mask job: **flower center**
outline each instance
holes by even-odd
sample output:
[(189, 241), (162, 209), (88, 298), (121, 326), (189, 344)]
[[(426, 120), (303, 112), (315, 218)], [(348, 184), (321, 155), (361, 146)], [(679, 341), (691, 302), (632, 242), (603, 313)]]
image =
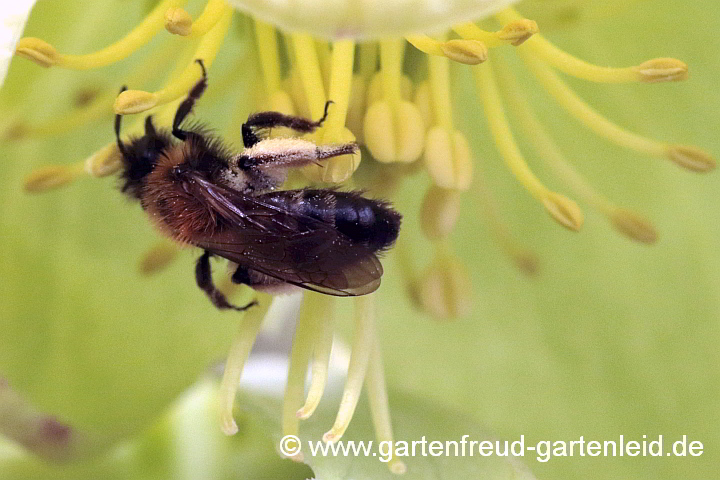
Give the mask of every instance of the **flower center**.
[[(687, 79), (687, 66), (677, 59), (657, 58), (624, 69), (592, 65), (560, 50), (538, 33), (538, 25), (510, 7), (494, 15), (501, 28), (487, 32), (474, 23), (457, 24), (448, 34), (435, 37), (419, 34), (358, 44), (352, 40), (324, 41), (303, 33), (287, 33), (259, 20), (253, 20), (257, 59), (264, 86), (261, 109), (314, 119), (322, 118), (327, 100), (334, 102), (324, 125), (308, 137), (317, 144), (357, 142), (366, 148), (365, 156), (373, 159), (368, 187), (384, 195), (392, 195), (396, 182), (408, 172), (423, 169), (431, 181), (421, 208), (421, 232), (432, 242), (433, 258), (424, 272), (414, 272), (399, 240), (398, 261), (419, 306), (438, 317), (466, 315), (470, 307), (469, 275), (448, 240), (458, 219), (462, 195), (472, 188), (478, 191), (487, 222), (503, 251), (525, 272), (533, 275), (538, 269), (536, 256), (512, 237), (475, 162), (467, 138), (454, 124), (450, 68), (472, 68), (475, 86), (498, 152), (519, 183), (556, 222), (574, 232), (583, 227), (584, 213), (574, 200), (547, 187), (529, 168), (505, 110), (511, 111), (521, 134), (574, 196), (603, 214), (620, 233), (638, 242), (653, 243), (658, 236), (651, 222), (631, 210), (617, 205), (593, 188), (566, 159), (540, 121), (502, 56), (512, 48), (546, 91), (577, 121), (608, 141), (639, 153), (669, 159), (685, 169), (701, 173), (714, 169), (715, 160), (699, 148), (645, 138), (614, 124), (581, 99), (556, 72), (597, 83), (654, 83)], [(41, 125), (14, 124), (5, 130), (6, 138), (56, 134), (112, 112), (122, 115), (153, 111), (155, 124), (170, 125), (178, 104), (198, 80), (197, 58), (209, 69), (230, 30), (233, 9), (222, 0), (210, 0), (194, 22), (179, 0), (164, 0), (125, 38), (95, 53), (67, 56), (39, 38), (23, 38), (18, 44), (16, 53), (41, 65), (81, 70), (99, 68), (129, 57), (164, 28), (178, 37), (152, 55), (127, 81), (131, 86), (148, 80), (155, 64), (166, 66), (169, 57), (179, 58), (165, 86), (157, 91), (127, 90), (116, 97), (114, 92), (99, 93), (67, 116)], [(332, 338), (332, 298), (308, 294), (297, 324), (283, 414), (284, 435), (297, 435), (300, 419), (310, 418), (324, 393)], [(323, 439), (336, 442), (348, 427), (365, 381), (379, 441), (393, 439), (378, 344), (374, 330), (374, 297), (356, 299), (355, 336), (347, 381), (336, 422)], [(267, 298), (261, 307), (246, 314), (228, 359), (221, 390), (224, 405), (223, 428), (228, 434), (237, 431), (231, 412), (240, 375), (270, 302)], [(26, 190), (39, 193), (65, 184), (85, 174), (101, 178), (119, 169), (117, 142), (108, 137), (108, 144), (79, 165), (45, 167), (28, 176)], [(348, 154), (302, 169), (307, 181), (334, 183), (359, 181), (352, 177), (360, 163), (360, 154)], [(153, 249), (141, 265), (145, 272), (153, 272), (172, 260), (172, 249), (163, 244)], [(277, 298), (267, 315), (293, 315), (283, 299)], [(408, 61), (408, 43), (426, 56), (419, 62)], [(308, 395), (304, 395), (305, 372), (312, 363), (312, 380)], [(404, 465), (397, 458), (388, 464), (394, 472), (404, 472)], [(124, 135), (140, 133), (144, 124), (141, 118)]]

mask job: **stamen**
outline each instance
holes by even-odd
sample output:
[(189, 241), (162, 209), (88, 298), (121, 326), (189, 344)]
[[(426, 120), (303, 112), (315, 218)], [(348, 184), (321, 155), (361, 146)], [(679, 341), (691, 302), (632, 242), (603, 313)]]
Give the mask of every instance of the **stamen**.
[(169, 9), (166, 13), (165, 18), (165, 28), (172, 33), (191, 38), (199, 38), (209, 32), (222, 17), (226, 10), (227, 4), (224, 0), (209, 0), (200, 16), (193, 22), (189, 14), (180, 8)]
[(277, 36), (275, 28), (271, 25), (259, 20), (255, 20), (255, 31), (257, 50), (260, 64), (263, 74), (264, 83), (268, 97), (272, 96), (275, 92), (281, 89), (281, 74)]
[(422, 152), (425, 126), (420, 113), (416, 106), (402, 97), (402, 69), (404, 42), (400, 40), (382, 40), (380, 44), (381, 70), (383, 77), (384, 94), (382, 100), (371, 103), (366, 113), (363, 126), (365, 141), (367, 147), (375, 159), (381, 162), (412, 162), (419, 158)]
[(417, 281), (412, 290), (414, 302), (431, 315), (440, 319), (450, 319), (469, 315), (472, 309), (472, 283), (468, 272), (464, 265), (455, 255), (446, 241), (434, 243), (434, 257), (430, 265)]
[(82, 165), (67, 165), (69, 166), (55, 165), (42, 167), (34, 171), (25, 179), (24, 186), (25, 191), (32, 193), (43, 193), (69, 184), (84, 173), (82, 166)]
[(178, 7), (186, 3), (186, 0), (164, 0), (153, 9), (144, 20), (125, 37), (119, 41), (99, 51), (83, 55), (68, 55), (59, 53), (56, 49), (43, 40), (31, 37), (21, 38), (16, 47), (16, 53), (35, 62), (44, 67), (57, 66), (68, 69), (83, 70), (98, 68), (117, 62), (129, 56), (141, 47), (148, 43), (157, 32), (163, 28), (165, 13), (169, 8)]
[(566, 159), (535, 115), (526, 97), (504, 63), (498, 63), (496, 71), (503, 86), (502, 92), (505, 100), (509, 106), (511, 111), (515, 113), (528, 138), (532, 141), (539, 156), (546, 161), (556, 174), (562, 178), (576, 194), (604, 214), (618, 231), (632, 239), (644, 243), (654, 243), (657, 238), (657, 234), (651, 223), (635, 213), (617, 206), (607, 198), (593, 188), (573, 167)]
[(428, 190), (423, 201), (421, 209), (421, 227), (422, 231), (426, 237), (432, 240), (438, 240), (446, 237), (450, 234), (456, 223), (459, 216), (461, 203), (460, 192), (456, 190), (450, 190), (433, 185)]
[(367, 371), (375, 335), (374, 325), (375, 315), (374, 294), (355, 298), (355, 329), (351, 355), (345, 387), (334, 425), (323, 437), (324, 442), (336, 442), (341, 438), (348, 427), (357, 405)]
[(482, 42), (477, 40), (455, 39), (447, 41), (438, 41), (428, 36), (422, 35), (410, 35), (405, 39), (419, 50), (429, 55), (442, 56), (459, 63), (471, 65), (477, 65), (487, 60), (488, 54), (487, 46)]
[(165, 269), (177, 258), (179, 251), (178, 246), (166, 241), (160, 241), (146, 252), (141, 259), (138, 266), (139, 271), (142, 275), (147, 276), (155, 275)]
[(199, 43), (192, 61), (178, 78), (171, 82), (164, 88), (156, 92), (148, 92), (137, 90), (127, 90), (118, 95), (114, 105), (115, 113), (124, 115), (143, 112), (158, 105), (162, 105), (184, 96), (201, 77), (201, 72), (195, 60), (202, 59), (206, 68), (210, 68), (221, 45), (230, 27), (233, 10), (229, 5), (225, 5), (223, 16), (209, 32), (203, 36)]
[(170, 33), (181, 36), (187, 36), (190, 34), (192, 27), (192, 18), (188, 12), (182, 8), (169, 8), (165, 14), (165, 29)]
[(489, 227), (491, 233), (502, 250), (525, 275), (534, 276), (539, 272), (539, 260), (536, 254), (523, 245), (513, 237), (509, 226), (502, 219), (498, 211), (497, 203), (493, 197), (489, 188), (483, 178), (482, 171), (481, 174), (475, 176), (475, 186), (472, 191), (478, 194), (476, 198), (480, 201), (480, 211), (484, 216)]
[[(669, 158), (682, 167), (694, 171), (703, 172), (711, 170), (715, 165), (714, 159), (698, 148), (671, 144), (646, 138), (631, 132), (615, 124), (600, 114), (585, 102), (547, 66), (526, 51), (520, 51), (521, 57), (539, 81), (565, 110), (582, 123), (597, 134), (616, 144), (635, 151), (649, 155)], [(688, 156), (679, 152), (688, 152)]]
[(121, 155), (116, 142), (112, 142), (94, 153), (83, 162), (85, 172), (94, 177), (99, 178), (111, 175), (117, 172), (121, 166)]
[(321, 399), (327, 382), (330, 358), (333, 341), (333, 312), (334, 302), (332, 297), (326, 296), (317, 296), (315, 304), (315, 319), (316, 325), (312, 359), (311, 382), (304, 406), (297, 411), (296, 415), (299, 419), (306, 420), (313, 414)]
[(223, 374), (218, 396), (219, 408), (221, 415), (221, 429), (227, 435), (234, 435), (239, 430), (233, 416), (233, 408), (242, 372), (265, 316), (269, 317), (277, 311), (284, 315), (283, 297), (275, 297), (272, 301), (272, 307), (270, 311), (270, 297), (262, 294), (258, 297), (258, 306), (250, 309), (245, 314), (240, 324), (239, 329), (230, 349)]
[(311, 118), (316, 119), (323, 117), (325, 104), (327, 100), (323, 85), (323, 80), (316, 49), (312, 37), (307, 34), (291, 34), (291, 43), (295, 54), (293, 64), (299, 75), (300, 79), (308, 105)]
[(429, 83), (432, 102), (432, 109), (435, 126), (427, 131), (424, 159), (429, 173), (435, 184), (446, 189), (466, 190), (469, 188), (472, 178), (472, 157), (468, 143), (463, 134), (454, 130), (452, 119), (452, 105), (450, 93), (449, 62), (447, 58), (434, 56), (429, 58)]
[[(376, 440), (380, 444), (394, 445), (393, 438), (394, 438), (390, 414), (389, 405), (381, 353), (378, 339), (375, 334), (367, 373), (365, 380), (365, 385), (367, 392), (372, 419), (376, 435)], [(395, 451), (393, 450), (389, 453), (392, 455), (388, 462), (388, 467), (393, 474), (406, 474), (407, 468), (404, 462), (395, 456)]]
[[(316, 304), (318, 295), (313, 293), (303, 293), (303, 303), (296, 327), (291, 350), (288, 377), (283, 403), (282, 426), (283, 435), (297, 435), (299, 431), (299, 420), (296, 413), (303, 404), (305, 392), (304, 388), (306, 375), (313, 348), (313, 341), (315, 337), (315, 326)], [(291, 459), (295, 461), (303, 461), (302, 452)]]
[[(676, 59), (655, 59), (645, 62), (639, 66), (620, 68), (604, 67), (596, 66), (575, 57), (559, 49), (540, 35), (536, 35), (526, 42), (526, 46), (521, 49), (528, 55), (531, 51), (533, 58), (541, 59), (569, 75), (595, 82), (610, 83), (645, 82), (678, 81), (687, 79), (687, 65)], [(497, 21), (504, 22), (518, 21), (524, 19), (515, 9), (509, 8), (496, 14)]]
[[(329, 90), (329, 98), (334, 102), (329, 111), (328, 116), (319, 135), (323, 143), (348, 143), (356, 140), (351, 132), (344, 126), (348, 110), (350, 98), (355, 46), (354, 42), (349, 40), (343, 40), (334, 43), (331, 55), (331, 68)], [(360, 152), (356, 154), (339, 156), (319, 165), (310, 165), (304, 168), (303, 172), (311, 179), (331, 183), (339, 183), (349, 179), (360, 164)]]
[(482, 100), (485, 111), (496, 146), (510, 169), (523, 186), (537, 199), (541, 201), (550, 215), (563, 226), (576, 231), (581, 228), (583, 221), (583, 214), (575, 202), (561, 195), (551, 191), (541, 183), (528, 167), (515, 141), (505, 115), (501, 99), (490, 66), (490, 61), (485, 64), (474, 68), (474, 74), (478, 95)]
[(532, 36), (538, 33), (539, 30), (537, 22), (522, 18), (508, 22), (500, 31), (494, 32), (488, 32), (481, 29), (476, 25), (472, 23), (465, 23), (454, 26), (453, 29), (457, 34), (464, 38), (483, 42), (489, 48), (507, 45), (520, 46)]

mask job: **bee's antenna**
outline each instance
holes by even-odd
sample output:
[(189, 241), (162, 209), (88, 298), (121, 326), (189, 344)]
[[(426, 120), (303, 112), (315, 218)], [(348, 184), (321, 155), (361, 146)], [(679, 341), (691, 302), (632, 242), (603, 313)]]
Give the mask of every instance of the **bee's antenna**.
[[(126, 150), (124, 145), (120, 138), (120, 131), (121, 125), (122, 115), (116, 115), (115, 118), (114, 128), (116, 137), (117, 144), (120, 151), (123, 156), (126, 156)], [(119, 93), (121, 93), (127, 90), (127, 86), (122, 86), (122, 87)]]

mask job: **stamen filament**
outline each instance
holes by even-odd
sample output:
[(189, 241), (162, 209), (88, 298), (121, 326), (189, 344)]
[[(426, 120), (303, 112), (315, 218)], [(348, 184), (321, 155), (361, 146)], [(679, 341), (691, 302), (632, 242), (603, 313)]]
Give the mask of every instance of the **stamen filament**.
[(206, 69), (210, 68), (229, 29), (231, 23), (233, 8), (225, 4), (223, 16), (209, 32), (202, 37), (195, 52), (192, 62), (187, 66), (179, 77), (172, 81), (164, 88), (156, 92), (148, 92), (137, 90), (128, 90), (120, 94), (115, 101), (114, 109), (117, 114), (127, 114), (144, 112), (156, 106), (165, 104), (186, 95), (201, 77), (201, 71), (194, 59), (202, 59)]
[(42, 53), (42, 60), (47, 62), (46, 66), (57, 66), (68, 69), (83, 70), (98, 68), (117, 62), (129, 56), (141, 47), (148, 43), (157, 32), (164, 28), (165, 12), (170, 8), (182, 6), (187, 0), (164, 0), (149, 13), (146, 18), (121, 40), (99, 51), (83, 55), (71, 55), (58, 53), (53, 47), (41, 40), (30, 37), (23, 38), (17, 43), (16, 53), (34, 61), (38, 61), (37, 52)]
[(318, 296), (315, 306), (316, 310), (316, 327), (312, 359), (311, 378), (311, 382), (305, 403), (296, 413), (297, 418), (304, 420), (310, 418), (319, 404), (325, 389), (327, 383), (331, 350), (333, 342), (333, 310), (334, 302), (332, 298), (327, 296)]
[(515, 113), (521, 126), (532, 143), (540, 158), (544, 159), (553, 171), (567, 183), (574, 193), (605, 215), (620, 231), (631, 239), (645, 243), (653, 243), (657, 238), (657, 234), (649, 221), (645, 220), (637, 214), (617, 206), (609, 199), (592, 187), (576, 169), (570, 164), (537, 118), (534, 114), (529, 102), (516, 81), (504, 63), (498, 63), (496, 71), (503, 86), (503, 96), (511, 111)]
[(430, 56), (428, 60), (429, 70), (429, 81), (433, 105), (433, 113), (435, 124), (445, 129), (450, 135), (453, 131), (452, 114), (452, 103), (450, 95), (449, 66), (449, 61), (446, 57)]
[[(233, 408), (242, 372), (258, 333), (263, 320), (270, 306), (270, 297), (262, 294), (258, 299), (259, 305), (249, 310), (245, 315), (240, 323), (238, 332), (230, 349), (223, 374), (218, 396), (219, 408), (221, 415), (221, 429), (227, 435), (234, 435), (239, 430), (233, 416)], [(277, 298), (271, 302), (277, 303)]]
[(525, 161), (516, 143), (506, 117), (498, 89), (494, 79), (490, 62), (486, 62), (485, 64), (474, 68), (475, 81), (478, 95), (482, 100), (485, 111), (496, 146), (508, 166), (520, 183), (536, 198), (542, 202), (544, 207), (553, 218), (562, 225), (572, 230), (579, 230), (583, 222), (582, 212), (575, 202), (548, 189), (532, 172)]
[[(313, 340), (315, 336), (315, 315), (317, 311), (316, 306), (318, 295), (311, 293), (303, 293), (303, 303), (299, 317), (297, 321), (290, 357), (290, 362), (283, 404), (282, 423), (283, 435), (297, 435), (299, 431), (299, 420), (296, 414), (297, 410), (303, 405), (305, 380), (308, 367), (313, 348)], [(293, 460), (302, 461), (302, 454), (298, 454)]]
[[(539, 269), (539, 260), (537, 256), (534, 252), (523, 245), (512, 235), (510, 227), (502, 218), (497, 203), (488, 185), (485, 181), (483, 173), (481, 170), (475, 177), (475, 186), (472, 191), (477, 193), (476, 197), (479, 201), (480, 205), (480, 212), (484, 217), (492, 235), (505, 254), (510, 257), (517, 267), (525, 274), (529, 276), (535, 276)], [(476, 165), (476, 169), (480, 169), (481, 165)]]
[(351, 355), (345, 387), (334, 425), (323, 437), (324, 442), (336, 442), (341, 438), (348, 427), (358, 402), (370, 359), (374, 338), (374, 319), (375, 315), (374, 294), (355, 298), (355, 329)]
[(295, 56), (293, 64), (298, 71), (310, 112), (311, 118), (316, 119), (321, 118), (323, 114), (326, 101), (322, 75), (316, 49), (313, 38), (307, 34), (297, 34), (291, 34), (291, 42), (294, 50)]
[(278, 46), (276, 31), (273, 26), (259, 20), (255, 20), (255, 34), (260, 65), (263, 72), (263, 77), (267, 95), (269, 97), (274, 93), (281, 89), (281, 75)]
[[(527, 41), (520, 50), (527, 54), (532, 51), (532, 57), (541, 59), (569, 75), (595, 82), (608, 83), (651, 82), (667, 80), (674, 81), (687, 79), (687, 66), (681, 62), (673, 59), (675, 70), (664, 75), (648, 75), (643, 73), (642, 65), (622, 68), (602, 67), (588, 63), (573, 56), (555, 46), (540, 35), (535, 35)], [(497, 20), (504, 23), (521, 20), (524, 18), (512, 7), (496, 13)]]
[(667, 156), (672, 144), (647, 138), (631, 132), (615, 124), (596, 111), (583, 100), (545, 64), (535, 58), (528, 51), (520, 51), (521, 58), (544, 87), (566, 111), (591, 130), (613, 143), (637, 152), (653, 156)]
[(345, 124), (350, 98), (353, 68), (355, 44), (352, 40), (342, 40), (334, 42), (331, 57), (331, 69), (329, 91), (329, 99), (334, 102), (329, 112), (328, 117), (324, 125), (324, 130), (323, 141), (328, 142), (335, 142), (340, 141), (340, 136)]
[(402, 99), (401, 89), (402, 69), (404, 42), (400, 39), (388, 39), (380, 42), (381, 73), (384, 78), (383, 83), (385, 100), (389, 103), (392, 110), (396, 110), (398, 105)]
[(192, 24), (190, 34), (186, 37), (191, 38), (200, 38), (210, 31), (221, 19), (226, 12), (227, 4), (226, 0), (209, 0), (203, 11)]
[(551, 191), (541, 183), (528, 167), (515, 141), (506, 117), (498, 89), (494, 80), (490, 62), (474, 68), (474, 74), (478, 95), (482, 100), (485, 111), (496, 146), (508, 166), (521, 184), (537, 199), (541, 201), (548, 212), (554, 219), (564, 226), (572, 230), (577, 230), (582, 226), (583, 220), (582, 212), (574, 202), (561, 195)]
[[(393, 433), (389, 405), (381, 353), (378, 338), (374, 335), (372, 348), (365, 382), (373, 424), (375, 430), (377, 442), (380, 444), (394, 445), (393, 438)], [(407, 470), (406, 464), (396, 456), (394, 449), (390, 452), (391, 457), (388, 462), (388, 467), (393, 474), (404, 474)]]

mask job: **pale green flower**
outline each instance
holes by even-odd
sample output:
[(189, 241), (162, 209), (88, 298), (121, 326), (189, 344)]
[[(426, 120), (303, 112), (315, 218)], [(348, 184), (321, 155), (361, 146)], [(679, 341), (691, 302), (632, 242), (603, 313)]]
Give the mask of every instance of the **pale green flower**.
[[(185, 12), (182, 0), (166, 0), (148, 7), (147, 2), (40, 2), (26, 28), (17, 52), (53, 69), (44, 70), (22, 58), (14, 61), (0, 98), (3, 141), (2, 216), (0, 378), (0, 431), (12, 439), (0, 445), (1, 478), (200, 478), (392, 478), (386, 464), (372, 458), (303, 458), (312, 469), (282, 460), (273, 452), (281, 435), (297, 432), (304, 441), (344, 435), (342, 440), (446, 440), (526, 437), (526, 441), (648, 439), (663, 435), (667, 446), (684, 435), (705, 445), (700, 457), (553, 458), (544, 463), (528, 453), (524, 458), (395, 458), (389, 469), (412, 478), (533, 478), (637, 478), (709, 478), (717, 465), (718, 362), (720, 265), (715, 174), (702, 176), (680, 170), (711, 171), (718, 150), (716, 32), (720, 11), (712, 2), (529, 0), (516, 7), (536, 24), (502, 8), (511, 2), (387, 2), (387, 12), (374, 2), (287, 2), (232, 2), (256, 18), (233, 12), (222, 0), (192, 3)], [(251, 111), (268, 108), (319, 118), (326, 98), (336, 103), (316, 142), (359, 140), (364, 154), (304, 172), (310, 180), (346, 181), (391, 199), (405, 217), (400, 243), (386, 258), (383, 288), (374, 296), (357, 301), (354, 333), (347, 302), (312, 297), (300, 317), (292, 352), (281, 351), (295, 322), (262, 333), (256, 354), (244, 363), (264, 312), (262, 307), (245, 316), (217, 313), (193, 284), (191, 255), (181, 255), (157, 238), (140, 208), (125, 201), (108, 177), (118, 166), (112, 131), (112, 108), (127, 114), (151, 110), (159, 123), (166, 122), (199, 74), (194, 58), (205, 59), (211, 83), (195, 114), (238, 145), (240, 125)], [(261, 364), (290, 370), (288, 390), (260, 392), (250, 381), (231, 411), (240, 371), (257, 372), (264, 353), (272, 360)], [(331, 373), (323, 396), (325, 362), (333, 327), (353, 344), (347, 384)], [(231, 352), (221, 390), (208, 369)], [(307, 400), (302, 388), (304, 369), (312, 355), (314, 371)], [(369, 38), (389, 32), (399, 36), (356, 46), (350, 36)], [(125, 120), (124, 134), (138, 132), (145, 114)], [(95, 55), (85, 56), (117, 41), (139, 24), (131, 40)], [(580, 102), (573, 92), (629, 131), (622, 131)], [(465, 24), (497, 10), (496, 24)], [(364, 382), (370, 401), (354, 409)], [(560, 103), (589, 125), (590, 131), (569, 118)], [(292, 299), (276, 305), (292, 313)], [(565, 56), (554, 44), (589, 63)], [(433, 322), (431, 318), (461, 318), (454, 322)], [(123, 83), (132, 89), (115, 99)], [(683, 60), (650, 61), (662, 55)], [(266, 388), (276, 376), (264, 373)], [(61, 464), (44, 464), (35, 455)]]

